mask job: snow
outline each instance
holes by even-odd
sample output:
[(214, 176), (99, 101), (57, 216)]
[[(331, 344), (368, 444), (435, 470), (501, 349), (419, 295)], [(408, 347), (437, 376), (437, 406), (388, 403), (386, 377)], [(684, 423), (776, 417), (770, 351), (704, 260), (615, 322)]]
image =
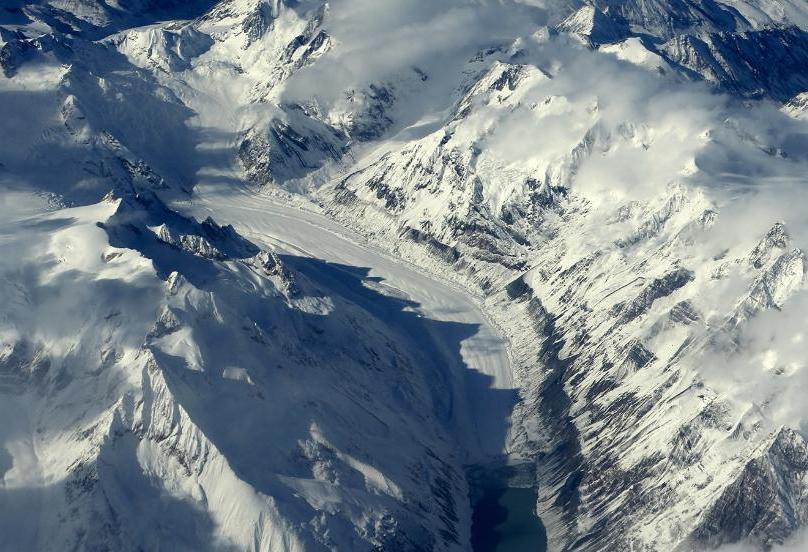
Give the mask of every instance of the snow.
[[(736, 515), (787, 521), (766, 527), (761, 544), (784, 541), (805, 516), (791, 507), (808, 486), (789, 465), (803, 465), (805, 361), (805, 135), (801, 33), (780, 24), (806, 25), (806, 9), (797, 1), (573, 1), (334, 1), (185, 3), (180, 11), (80, 0), (41, 2), (2, 27), (0, 113), (0, 314), (0, 418), (14, 418), (0, 429), (0, 548), (206, 549), (467, 549), (471, 514), (464, 465), (524, 461), (554, 544), (609, 549), (674, 547), (695, 535), (716, 546), (737, 533), (720, 509), (755, 461), (779, 479), (754, 478), (742, 490), (763, 507)], [(793, 56), (793, 67), (752, 59), (773, 43)], [(703, 79), (738, 94), (732, 98), (690, 79)]]
[(598, 49), (602, 52), (611, 53), (617, 56), (619, 59), (627, 61), (651, 70), (664, 70), (665, 63), (659, 55), (647, 49), (640, 38), (636, 37), (630, 37), (620, 43), (605, 45)]

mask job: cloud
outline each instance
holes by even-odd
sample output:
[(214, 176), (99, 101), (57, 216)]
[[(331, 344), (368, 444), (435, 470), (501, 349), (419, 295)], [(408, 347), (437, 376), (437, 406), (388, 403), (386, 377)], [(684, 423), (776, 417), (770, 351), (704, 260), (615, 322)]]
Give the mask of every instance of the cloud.
[(364, 88), (369, 84), (398, 78), (402, 73), (417, 67), (429, 75), (431, 82), (426, 91), (431, 96), (419, 98), (421, 111), (431, 106), (428, 100), (448, 97), (459, 80), (458, 73), (464, 66), (464, 62), (481, 48), (508, 42), (516, 35), (531, 31), (546, 21), (546, 12), (539, 8), (510, 0), (441, 0), (412, 0), (405, 2), (390, 0), (335, 0), (331, 5), (324, 26), (327, 32), (338, 44), (317, 63), (298, 72), (286, 85), (284, 99), (297, 101), (315, 99), (325, 111), (331, 110), (347, 90)]

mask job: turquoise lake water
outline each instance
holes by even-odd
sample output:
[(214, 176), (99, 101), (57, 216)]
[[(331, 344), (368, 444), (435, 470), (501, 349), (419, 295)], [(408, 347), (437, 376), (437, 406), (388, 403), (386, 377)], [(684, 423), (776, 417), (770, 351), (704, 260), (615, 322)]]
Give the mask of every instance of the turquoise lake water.
[(475, 505), (473, 514), (472, 535), (473, 552), (546, 552), (547, 546), (545, 529), (534, 512), (536, 501), (536, 491), (531, 488), (492, 488), (484, 490), (482, 496)]

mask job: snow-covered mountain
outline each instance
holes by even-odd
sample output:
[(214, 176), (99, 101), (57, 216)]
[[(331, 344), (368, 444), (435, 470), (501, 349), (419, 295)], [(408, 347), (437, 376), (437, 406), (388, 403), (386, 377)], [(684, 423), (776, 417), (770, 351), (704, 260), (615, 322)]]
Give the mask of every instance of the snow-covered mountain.
[(733, 544), (764, 550), (797, 539), (808, 518), (808, 411), (804, 410), (806, 279), (805, 176), (808, 172), (808, 4), (800, 0), (445, 0), (228, 0), (196, 2), (47, 0), (0, 5), (0, 158), (2, 313), (0, 317), (0, 550), (469, 550), (473, 505), (468, 466), (517, 466), (521, 485), (533, 485), (550, 550), (707, 550)]

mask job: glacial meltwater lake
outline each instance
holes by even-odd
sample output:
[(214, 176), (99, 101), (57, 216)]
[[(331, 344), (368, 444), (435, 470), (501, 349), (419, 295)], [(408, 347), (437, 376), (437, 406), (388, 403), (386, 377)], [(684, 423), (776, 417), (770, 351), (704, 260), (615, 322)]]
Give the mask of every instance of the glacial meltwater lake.
[(545, 552), (547, 548), (546, 533), (541, 521), (535, 514), (536, 492), (534, 488), (519, 488), (509, 487), (503, 488), (489, 487), (481, 490), (482, 494), (474, 506), (472, 524), (472, 547), (474, 552)]

